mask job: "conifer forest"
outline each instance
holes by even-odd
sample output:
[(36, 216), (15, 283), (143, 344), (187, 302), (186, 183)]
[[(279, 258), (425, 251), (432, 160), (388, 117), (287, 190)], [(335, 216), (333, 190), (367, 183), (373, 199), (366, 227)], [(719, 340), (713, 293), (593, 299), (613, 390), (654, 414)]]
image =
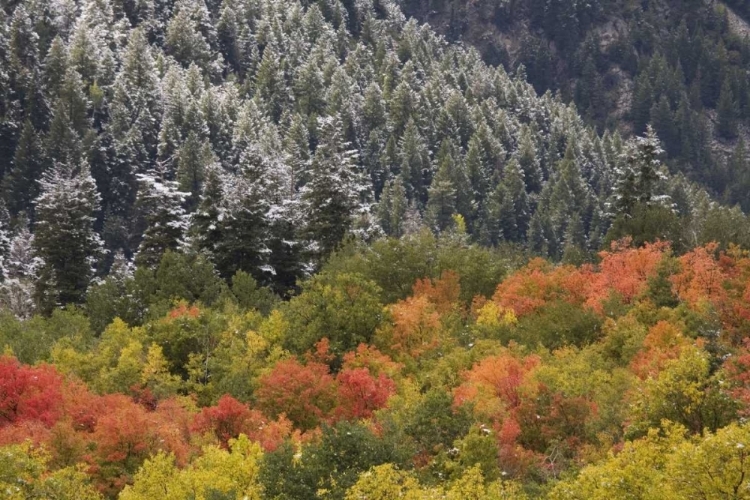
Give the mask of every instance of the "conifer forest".
[(0, 500), (608, 500), (750, 500), (750, 0), (0, 0)]

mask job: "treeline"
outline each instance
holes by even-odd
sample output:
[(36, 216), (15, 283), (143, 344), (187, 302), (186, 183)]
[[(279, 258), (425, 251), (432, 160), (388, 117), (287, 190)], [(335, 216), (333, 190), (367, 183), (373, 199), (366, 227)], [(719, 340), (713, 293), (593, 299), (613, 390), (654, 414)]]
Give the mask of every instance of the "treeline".
[(243, 498), (512, 498), (691, 498), (700, 494), (711, 498), (746, 489), (750, 475), (744, 453), (750, 431), (744, 422), (749, 410), (748, 362), (750, 255), (736, 246), (721, 252), (714, 243), (677, 256), (666, 242), (634, 247), (628, 239), (617, 242), (592, 265), (561, 265), (470, 245), (460, 235), (437, 240), (428, 232), (340, 252), (288, 302), (275, 301), (271, 292), (246, 275), (230, 289), (206, 281), (181, 288), (181, 255), (169, 253), (163, 258), (145, 316), (127, 322), (68, 309), (22, 321), (7, 313), (0, 318), (0, 341), (6, 353), (0, 362), (0, 498), (238, 499)]

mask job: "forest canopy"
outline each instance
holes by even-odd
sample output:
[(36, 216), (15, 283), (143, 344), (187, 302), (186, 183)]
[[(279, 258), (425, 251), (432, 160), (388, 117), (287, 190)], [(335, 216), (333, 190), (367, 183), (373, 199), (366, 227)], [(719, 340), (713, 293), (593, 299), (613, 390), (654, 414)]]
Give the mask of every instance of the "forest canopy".
[[(231, 288), (210, 282), (166, 300), (160, 295), (184, 275), (187, 257), (168, 252), (162, 259), (142, 319), (112, 319), (108, 310), (67, 308), (22, 321), (7, 312), (0, 316), (0, 342), (7, 352), (0, 359), (0, 417), (0, 498), (102, 498), (145, 499), (166, 493), (169, 498), (411, 498), (692, 498), (700, 494), (713, 498), (746, 490), (750, 471), (743, 452), (750, 436), (745, 420), (750, 411), (750, 331), (750, 253), (733, 246), (725, 252), (712, 243), (678, 255), (665, 242), (635, 246), (629, 238), (615, 242), (592, 263), (574, 266), (469, 244), (459, 235), (437, 238), (428, 232), (340, 251), (289, 301), (280, 301), (248, 275), (237, 274)], [(137, 290), (137, 275), (121, 281), (124, 290)], [(113, 307), (132, 310), (125, 292)]]

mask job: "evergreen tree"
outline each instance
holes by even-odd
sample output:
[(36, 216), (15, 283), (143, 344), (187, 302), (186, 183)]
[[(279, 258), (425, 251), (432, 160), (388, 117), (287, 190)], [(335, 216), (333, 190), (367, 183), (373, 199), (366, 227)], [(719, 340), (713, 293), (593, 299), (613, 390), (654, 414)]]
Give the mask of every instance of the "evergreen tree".
[(205, 170), (214, 160), (214, 156), (209, 143), (206, 141), (201, 141), (192, 131), (182, 145), (178, 153), (177, 168), (176, 175), (179, 189), (183, 192), (188, 193), (187, 206), (188, 211), (192, 211), (197, 206), (202, 189), (205, 177)]
[(531, 130), (527, 127), (523, 128), (516, 156), (520, 167), (523, 173), (524, 181), (529, 192), (536, 193), (541, 190), (543, 182), (543, 173), (541, 169), (540, 160), (537, 154), (536, 147), (533, 141), (533, 136)]
[(271, 274), (269, 286), (274, 292), (283, 297), (288, 297), (295, 289), (299, 280), (306, 276), (309, 270), (305, 268), (303, 257), (304, 249), (300, 234), (304, 224), (304, 217), (300, 200), (296, 197), (286, 199), (270, 208), (267, 218), (269, 222), (269, 235), (267, 245), (268, 253), (266, 257), (268, 270), (261, 269), (266, 279)]
[(257, 71), (255, 85), (256, 91), (266, 112), (274, 121), (278, 121), (281, 115), (284, 105), (287, 101), (286, 86), (284, 83), (284, 77), (281, 64), (281, 55), (276, 51), (274, 47), (266, 47)]
[(386, 109), (385, 102), (381, 88), (376, 82), (373, 82), (365, 89), (363, 99), (364, 99), (362, 111), (363, 115), (363, 125), (367, 133), (384, 126), (386, 122)]
[(636, 133), (642, 133), (646, 128), (650, 120), (651, 110), (654, 98), (653, 91), (648, 75), (644, 72), (636, 81), (631, 108), (631, 115), (634, 125), (634, 129)]
[(663, 94), (656, 105), (651, 108), (651, 123), (655, 132), (663, 141), (670, 156), (676, 155), (679, 150), (679, 133), (677, 129), (677, 125), (674, 117), (667, 97)]
[(63, 40), (58, 36), (53, 40), (44, 62), (44, 81), (47, 98), (54, 101), (59, 94), (63, 79), (66, 74), (68, 66), (68, 58), (67, 49)]
[(34, 243), (36, 255), (44, 261), (36, 288), (37, 301), (43, 311), (49, 312), (54, 306), (61, 306), (71, 303), (78, 304), (82, 303), (101, 252), (101, 241), (93, 228), (99, 206), (100, 198), (87, 164), (75, 166), (57, 164), (40, 180), (41, 192), (35, 202), (37, 218)]
[(4, 282), (6, 277), (5, 272), (5, 268), (9, 258), (11, 241), (11, 222), (10, 215), (5, 204), (0, 201), (0, 283)]
[(437, 232), (441, 232), (447, 229), (453, 225), (453, 215), (456, 214), (457, 196), (457, 191), (454, 183), (452, 179), (452, 160), (448, 155), (442, 162), (429, 189), (429, 197), (425, 214), (427, 223)]
[(723, 82), (717, 106), (717, 131), (722, 138), (729, 139), (734, 139), (737, 135), (737, 104), (732, 89), (730, 78), (728, 76)]
[(43, 263), (42, 259), (36, 256), (34, 241), (34, 236), (30, 231), (24, 218), (20, 216), (19, 228), (10, 240), (7, 257), (3, 261), (3, 272), (4, 280), (0, 286), (0, 303), (18, 318), (23, 319), (29, 318), (36, 310), (34, 298), (34, 293), (39, 277), (39, 273)]
[(408, 207), (408, 201), (406, 197), (406, 191), (400, 178), (396, 178), (388, 181), (382, 193), (377, 209), (377, 214), (380, 225), (386, 235), (393, 237), (401, 237), (404, 233), (404, 220)]
[[(169, 52), (179, 62), (186, 67), (193, 63), (203, 66), (207, 65), (212, 56), (211, 47), (199, 28), (198, 20), (193, 17), (197, 9), (190, 9), (190, 2), (185, 1), (178, 9), (177, 13), (171, 18), (167, 27), (165, 42)], [(197, 10), (201, 11), (200, 6)]]
[(3, 180), (3, 186), (4, 198), (11, 213), (15, 215), (22, 211), (32, 214), (33, 206), (33, 201), (39, 193), (39, 186), (38, 181), (43, 170), (44, 159), (41, 142), (37, 132), (30, 121), (26, 121), (23, 128), (15, 154), (12, 168)]
[(661, 164), (659, 157), (663, 152), (658, 139), (653, 129), (649, 126), (646, 135), (629, 141), (623, 154), (621, 170), (618, 174), (618, 180), (615, 190), (615, 198), (614, 207), (617, 215), (629, 217), (637, 204), (648, 206), (656, 202), (662, 202), (663, 196), (658, 195), (657, 190), (659, 181), (663, 179), (663, 174), (660, 170)]
[(183, 206), (188, 193), (179, 192), (176, 182), (167, 180), (164, 172), (157, 172), (157, 175), (148, 175), (142, 174), (138, 175), (139, 189), (136, 204), (142, 229), (142, 235), (135, 259), (137, 267), (156, 268), (161, 260), (162, 255), (168, 250), (175, 250), (183, 246), (187, 222)]
[(221, 220), (219, 221), (220, 237), (217, 242), (213, 253), (217, 269), (222, 276), (229, 278), (239, 271), (247, 272), (263, 283), (269, 282), (275, 270), (268, 265), (268, 253), (269, 227), (268, 212), (270, 208), (269, 189), (269, 167), (265, 159), (257, 149), (250, 147), (240, 157), (239, 174), (226, 182)]
[(531, 213), (522, 171), (517, 161), (511, 160), (505, 168), (503, 177), (492, 196), (489, 210), (490, 228), (492, 240), (496, 242), (502, 240), (514, 242), (524, 241), (528, 232)]
[(133, 172), (144, 173), (152, 166), (156, 158), (159, 123), (161, 116), (161, 102), (159, 98), (158, 79), (152, 53), (144, 29), (140, 27), (131, 32), (123, 58), (123, 66), (114, 83), (113, 97), (110, 106), (109, 130), (115, 141), (118, 158), (132, 166)]
[(430, 168), (428, 151), (421, 135), (418, 130), (414, 120), (410, 120), (407, 125), (400, 143), (401, 175), (404, 180), (408, 199), (415, 202), (423, 207), (427, 200), (427, 186), (429, 186)]
[(585, 261), (587, 253), (587, 243), (583, 223), (581, 217), (577, 215), (572, 218), (567, 226), (563, 239), (563, 252), (562, 259), (564, 263), (575, 265), (581, 265)]
[(477, 207), (482, 206), (487, 196), (487, 192), (489, 188), (489, 180), (486, 175), (487, 168), (484, 164), (481, 145), (479, 141), (476, 137), (472, 137), (469, 143), (465, 161), (466, 169), (472, 202)]
[(341, 141), (341, 122), (334, 116), (319, 119), (320, 142), (311, 163), (310, 179), (301, 192), (307, 216), (306, 235), (312, 243), (312, 257), (319, 262), (331, 253), (342, 240), (351, 227), (353, 214), (357, 206), (364, 188), (361, 175), (355, 162), (355, 153), (346, 149), (349, 145)]
[(746, 146), (744, 140), (740, 138), (731, 156), (728, 161), (728, 171), (734, 178), (729, 190), (730, 199), (730, 203), (735, 204), (739, 203), (744, 212), (750, 211), (750, 198), (746, 196), (750, 189), (750, 164), (748, 164)]
[(191, 239), (197, 250), (207, 252), (211, 256), (222, 236), (220, 224), (224, 217), (223, 213), (224, 209), (223, 205), (225, 184), (224, 174), (219, 165), (214, 163), (206, 168), (204, 189), (200, 196), (200, 201), (196, 210), (192, 215), (190, 229)]

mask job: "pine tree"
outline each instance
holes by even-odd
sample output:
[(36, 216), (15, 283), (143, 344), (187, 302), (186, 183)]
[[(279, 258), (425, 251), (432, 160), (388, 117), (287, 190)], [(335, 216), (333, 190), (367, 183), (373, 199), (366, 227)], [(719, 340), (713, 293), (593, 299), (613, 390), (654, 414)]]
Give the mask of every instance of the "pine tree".
[(653, 105), (654, 96), (654, 92), (648, 76), (645, 72), (640, 75), (636, 81), (631, 109), (631, 115), (634, 125), (634, 129), (636, 133), (640, 133), (644, 131), (650, 119), (651, 109)]
[(296, 113), (292, 118), (285, 135), (283, 139), (284, 153), (290, 168), (292, 179), (290, 187), (290, 195), (306, 183), (308, 179), (308, 173), (311, 156), (310, 153), (310, 137), (308, 129), (303, 117)]
[(341, 122), (335, 117), (319, 118), (320, 142), (312, 160), (309, 182), (302, 189), (302, 199), (307, 215), (306, 235), (312, 244), (312, 257), (319, 262), (330, 254), (342, 240), (351, 227), (353, 214), (363, 191), (363, 177), (355, 162), (355, 153), (346, 149), (349, 145), (341, 141)]
[(734, 180), (729, 189), (730, 203), (734, 204), (739, 203), (744, 212), (750, 211), (750, 199), (747, 195), (750, 190), (750, 168), (747, 157), (747, 149), (744, 140), (740, 138), (731, 156), (728, 161), (728, 173)]
[(284, 77), (281, 65), (281, 57), (274, 47), (266, 47), (257, 71), (255, 84), (256, 92), (265, 108), (266, 113), (270, 116), (272, 120), (277, 121), (280, 117), (287, 99), (285, 90)]
[(434, 230), (438, 232), (444, 231), (453, 225), (453, 215), (456, 214), (457, 195), (457, 191), (452, 179), (452, 160), (448, 156), (442, 162), (429, 189), (429, 196), (427, 204), (425, 216), (428, 224)]
[(658, 182), (663, 179), (663, 174), (660, 170), (661, 164), (659, 157), (663, 152), (658, 139), (653, 129), (649, 125), (645, 137), (638, 137), (628, 142), (622, 158), (617, 184), (615, 188), (615, 198), (613, 206), (617, 215), (629, 217), (637, 204), (648, 205), (661, 201), (663, 197), (657, 194)]
[(3, 180), (3, 186), (4, 198), (11, 213), (15, 215), (22, 211), (33, 213), (33, 201), (39, 193), (39, 187), (38, 180), (42, 174), (44, 158), (42, 148), (38, 134), (31, 122), (26, 120), (15, 152), (12, 169)]
[(562, 259), (564, 263), (575, 265), (580, 265), (585, 262), (587, 251), (587, 244), (582, 219), (577, 213), (576, 216), (572, 217), (566, 229), (563, 239), (563, 252)]
[(156, 176), (142, 174), (138, 176), (139, 188), (136, 206), (141, 220), (142, 236), (135, 259), (137, 267), (157, 268), (163, 254), (168, 250), (177, 250), (183, 245), (187, 222), (183, 206), (188, 193), (179, 192), (176, 182), (166, 180), (165, 172), (157, 172)]
[(113, 136), (118, 157), (130, 164), (134, 172), (144, 173), (153, 165), (156, 158), (161, 108), (160, 95), (157, 75), (151, 51), (144, 29), (140, 27), (131, 32), (123, 58), (123, 66), (115, 81), (112, 101), (110, 105), (109, 131)]
[(53, 119), (46, 140), (46, 152), (51, 162), (76, 163), (82, 159), (82, 146), (81, 141), (90, 126), (88, 114), (88, 99), (82, 90), (84, 86), (80, 75), (70, 67), (65, 74), (53, 112)]
[(562, 235), (570, 219), (576, 214), (582, 214), (591, 195), (590, 189), (583, 178), (579, 161), (576, 155), (576, 144), (571, 140), (568, 144), (565, 154), (562, 160), (558, 162), (556, 175), (551, 184), (551, 192), (548, 204), (552, 221), (558, 234)]
[(267, 245), (268, 253), (266, 257), (269, 272), (264, 272), (265, 277), (271, 274), (269, 286), (273, 291), (281, 296), (286, 297), (295, 289), (299, 280), (307, 275), (308, 270), (303, 259), (304, 248), (300, 235), (304, 226), (304, 215), (302, 211), (302, 205), (297, 197), (292, 197), (275, 204), (271, 207), (267, 215), (269, 223), (269, 235)]
[(477, 207), (482, 206), (487, 196), (487, 192), (489, 188), (489, 180), (485, 174), (487, 167), (484, 165), (481, 144), (475, 135), (469, 142), (468, 149), (465, 160), (466, 169), (470, 190), (472, 202)]
[(516, 155), (520, 167), (523, 173), (525, 183), (529, 192), (536, 193), (541, 190), (543, 182), (543, 173), (541, 169), (540, 160), (537, 155), (536, 147), (533, 140), (533, 136), (529, 127), (524, 127), (522, 131), (521, 137)]
[(192, 215), (190, 229), (191, 239), (197, 250), (205, 252), (212, 256), (222, 236), (220, 224), (223, 218), (223, 206), (225, 183), (224, 174), (219, 165), (214, 163), (207, 167), (204, 188), (200, 196), (200, 201), (196, 210)]
[(201, 66), (205, 66), (211, 58), (211, 48), (209, 43), (199, 29), (197, 21), (193, 17), (194, 9), (189, 9), (189, 2), (183, 2), (177, 13), (171, 18), (167, 27), (165, 43), (169, 53), (186, 68), (193, 62)]
[(100, 198), (87, 164), (75, 166), (56, 164), (40, 181), (41, 193), (35, 201), (37, 218), (34, 243), (36, 255), (44, 260), (36, 290), (36, 297), (41, 309), (48, 312), (55, 306), (82, 303), (101, 254), (101, 241), (93, 227), (99, 207)]
[(366, 132), (368, 133), (385, 125), (386, 121), (386, 111), (385, 102), (381, 88), (376, 82), (373, 82), (365, 88), (363, 99), (364, 99), (362, 111), (363, 115), (363, 125)]
[(663, 94), (659, 101), (652, 107), (651, 114), (651, 123), (655, 131), (664, 142), (667, 152), (672, 156), (676, 154), (679, 149), (679, 134), (675, 120), (668, 99)]
[(57, 98), (61, 88), (63, 79), (67, 71), (68, 65), (68, 56), (67, 49), (63, 40), (58, 35), (52, 42), (44, 62), (44, 81), (47, 98), (53, 101)]
[[(318, 62), (315, 58), (310, 58), (310, 60), (300, 69), (295, 78), (294, 85), (294, 91), (297, 109), (299, 113), (310, 116), (310, 115), (317, 116), (322, 115), (325, 109), (326, 102), (322, 90), (324, 87), (324, 77)], [(269, 72), (267, 78), (272, 78), (270, 65), (267, 61), (266, 65), (260, 65), (264, 72), (262, 84), (266, 86), (265, 77), (266, 79), (265, 71)]]
[(723, 83), (717, 106), (717, 131), (720, 136), (726, 139), (734, 139), (737, 135), (737, 104), (732, 89), (730, 78), (726, 77)]
[(4, 203), (0, 200), (0, 283), (4, 282), (6, 277), (5, 268), (8, 261), (10, 251), (11, 239), (11, 222), (10, 215)]
[(405, 186), (407, 190), (407, 196), (410, 201), (414, 201), (420, 206), (424, 206), (427, 200), (427, 187), (429, 184), (429, 174), (430, 170), (428, 150), (421, 135), (418, 130), (414, 120), (410, 120), (407, 125), (400, 143), (401, 171), (401, 175), (404, 180)]
[(261, 153), (255, 147), (250, 147), (240, 156), (239, 174), (226, 182), (221, 220), (219, 222), (220, 237), (217, 242), (213, 254), (217, 269), (222, 276), (229, 278), (239, 271), (247, 272), (263, 283), (269, 283), (275, 271), (268, 263), (268, 255), (269, 227), (268, 212), (270, 208), (269, 191), (269, 165)]
[(42, 259), (35, 255), (34, 235), (29, 231), (26, 221), (22, 215), (19, 228), (10, 240), (7, 257), (3, 260), (3, 270), (4, 280), (0, 286), (0, 304), (20, 319), (29, 318), (35, 311), (34, 291), (39, 277), (39, 273), (43, 263)]
[(664, 152), (661, 148), (659, 139), (652, 128), (648, 127), (645, 137), (636, 138), (636, 144), (637, 156), (634, 158), (632, 156), (625, 158), (632, 163), (634, 159), (637, 166), (637, 183), (638, 201), (643, 204), (650, 204), (657, 200), (657, 183), (665, 177), (661, 170), (661, 162), (659, 158)]
[(198, 204), (205, 177), (205, 170), (215, 159), (208, 141), (201, 141), (192, 131), (182, 145), (178, 153), (177, 168), (176, 175), (179, 189), (183, 192), (189, 193), (186, 206), (188, 211), (192, 211)]
[(400, 178), (389, 180), (384, 188), (377, 209), (377, 216), (381, 227), (386, 235), (398, 238), (404, 234), (404, 220), (408, 207), (408, 201), (406, 197), (406, 191)]

